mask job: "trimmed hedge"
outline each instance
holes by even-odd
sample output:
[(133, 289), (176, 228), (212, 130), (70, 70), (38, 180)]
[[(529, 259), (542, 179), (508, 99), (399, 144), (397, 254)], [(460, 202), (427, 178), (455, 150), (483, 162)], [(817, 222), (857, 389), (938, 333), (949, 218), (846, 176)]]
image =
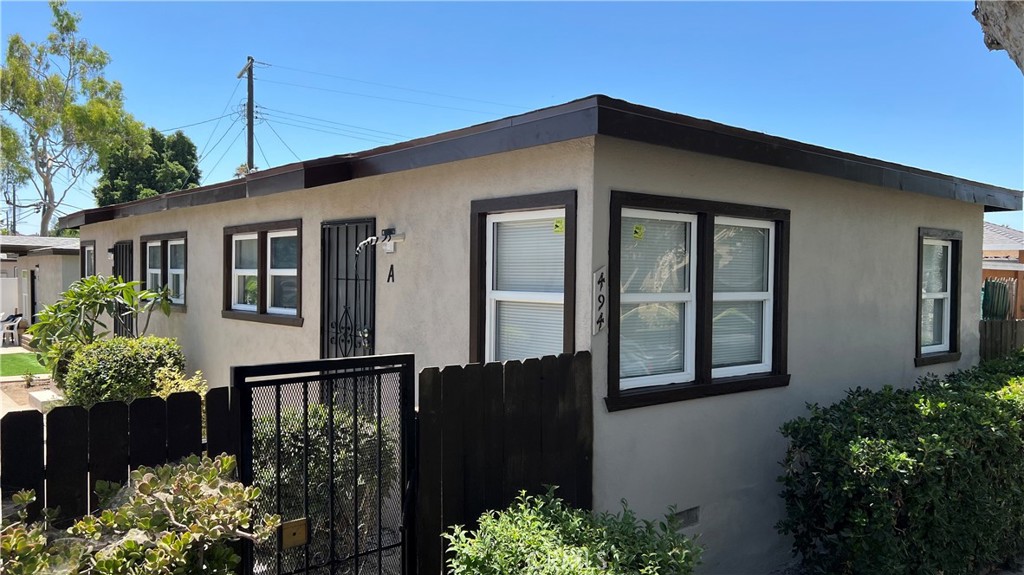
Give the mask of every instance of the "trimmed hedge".
[(118, 337), (100, 340), (81, 347), (76, 351), (68, 367), (63, 386), (68, 405), (80, 405), (89, 407), (98, 402), (116, 400), (129, 402), (134, 399), (154, 395), (157, 372), (162, 368), (170, 368), (179, 371), (184, 371), (185, 357), (176, 340), (151, 336), (138, 338)]
[(780, 430), (790, 441), (781, 478), (787, 515), (776, 527), (794, 538), (793, 552), (802, 556), (804, 566), (814, 573), (845, 574), (877, 573), (898, 574), (973, 574), (1006, 562), (1024, 552), (1024, 354), (946, 376), (922, 378), (912, 389), (852, 390), (845, 399), (827, 408), (809, 404), (810, 415), (786, 422)]

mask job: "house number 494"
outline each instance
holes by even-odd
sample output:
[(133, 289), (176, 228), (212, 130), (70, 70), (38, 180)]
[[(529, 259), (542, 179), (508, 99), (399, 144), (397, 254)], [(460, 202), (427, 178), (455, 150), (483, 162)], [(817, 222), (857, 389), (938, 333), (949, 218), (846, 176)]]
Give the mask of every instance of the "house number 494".
[(605, 267), (601, 267), (593, 275), (593, 302), (592, 316), (593, 326), (592, 331), (593, 335), (597, 334), (605, 327), (607, 319), (608, 295), (608, 287), (607, 276)]

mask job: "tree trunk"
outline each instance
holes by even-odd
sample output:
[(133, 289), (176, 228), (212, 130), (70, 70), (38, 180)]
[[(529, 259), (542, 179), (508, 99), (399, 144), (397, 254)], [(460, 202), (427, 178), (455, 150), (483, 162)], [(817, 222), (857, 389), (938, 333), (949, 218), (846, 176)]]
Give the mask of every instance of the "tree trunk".
[(41, 203), (41, 215), (39, 236), (49, 236), (50, 222), (56, 210), (55, 199), (55, 194), (52, 181), (52, 176), (48, 177), (43, 176), (42, 180), (44, 192), (44, 197)]
[(1024, 71), (1024, 0), (977, 0), (973, 14), (980, 24), (984, 33), (984, 43), (991, 50), (1005, 50), (1023, 73)]

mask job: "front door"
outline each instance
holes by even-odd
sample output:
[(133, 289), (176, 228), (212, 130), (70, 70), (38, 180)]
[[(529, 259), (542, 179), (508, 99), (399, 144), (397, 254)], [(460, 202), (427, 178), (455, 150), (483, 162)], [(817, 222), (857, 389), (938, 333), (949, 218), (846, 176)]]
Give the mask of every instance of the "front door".
[(375, 336), (375, 247), (370, 244), (363, 245), (357, 255), (357, 247), (375, 234), (375, 218), (327, 222), (322, 224), (321, 269), (322, 280), (321, 297), (321, 359), (373, 355)]
[[(133, 243), (129, 240), (116, 242), (113, 248), (113, 253), (114, 257), (112, 271), (112, 276), (121, 278), (124, 282), (131, 282), (134, 278), (133, 253)], [(134, 335), (134, 318), (123, 314), (125, 310), (119, 309), (119, 318), (114, 318), (113, 322), (115, 335), (120, 336), (130, 336)]]

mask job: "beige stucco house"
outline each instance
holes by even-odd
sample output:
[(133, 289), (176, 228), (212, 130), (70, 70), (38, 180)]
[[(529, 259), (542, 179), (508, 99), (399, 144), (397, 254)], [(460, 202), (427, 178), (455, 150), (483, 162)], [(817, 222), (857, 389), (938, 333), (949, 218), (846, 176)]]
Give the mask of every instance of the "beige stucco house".
[(69, 285), (81, 277), (81, 259), (78, 238), (9, 235), (0, 237), (0, 312), (9, 315), (17, 312), (23, 316), (23, 327), (31, 324), (33, 315), (47, 305), (54, 303)]
[(227, 385), (231, 365), (373, 353), (414, 352), (418, 368), (589, 349), (594, 357), (594, 501), (599, 508), (616, 509), (622, 497), (643, 514), (656, 517), (669, 505), (698, 510), (707, 573), (765, 573), (788, 560), (788, 545), (773, 528), (783, 510), (775, 480), (786, 444), (777, 431), (781, 423), (804, 412), (805, 402), (833, 402), (852, 386), (910, 385), (919, 375), (968, 367), (977, 361), (983, 212), (1021, 209), (1021, 192), (774, 137), (608, 98), (595, 96), (489, 123), (378, 149), (286, 165), (227, 182), (121, 205), (87, 210), (62, 218), (62, 226), (78, 228), (99, 273), (116, 272), (171, 286), (178, 303), (169, 318), (154, 318), (151, 331), (180, 338), (192, 369), (202, 369), (213, 385)]

